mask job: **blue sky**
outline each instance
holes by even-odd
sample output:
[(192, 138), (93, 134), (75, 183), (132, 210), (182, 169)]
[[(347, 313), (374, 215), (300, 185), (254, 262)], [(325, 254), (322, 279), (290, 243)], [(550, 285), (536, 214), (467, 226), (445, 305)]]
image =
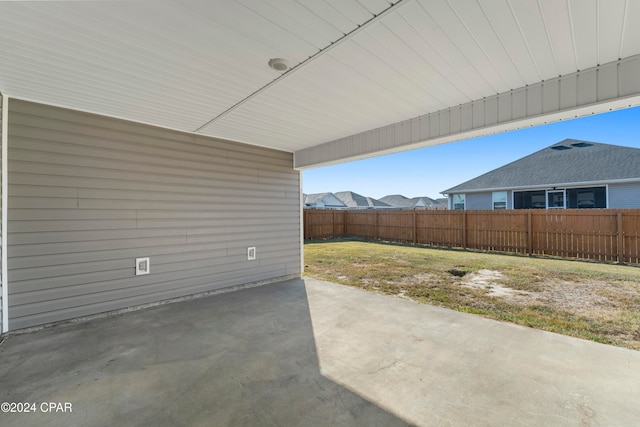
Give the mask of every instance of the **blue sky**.
[(427, 196), (433, 198), (442, 197), (440, 192), (489, 171), (560, 141), (569, 138), (640, 148), (640, 106), (566, 121), (452, 143), (373, 158), (303, 171), (303, 192), (309, 194), (326, 192), (353, 191), (362, 195), (378, 198), (391, 194), (401, 194), (408, 197)]

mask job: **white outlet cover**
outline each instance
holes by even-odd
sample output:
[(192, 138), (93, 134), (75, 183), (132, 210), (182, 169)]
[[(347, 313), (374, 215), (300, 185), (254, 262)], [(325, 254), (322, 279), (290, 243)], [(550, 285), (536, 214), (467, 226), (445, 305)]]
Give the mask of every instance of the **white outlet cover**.
[(150, 259), (149, 257), (146, 257), (142, 258), (136, 258), (136, 275), (140, 275), (149, 274), (150, 272)]
[(256, 258), (256, 248), (254, 247), (248, 247), (247, 250), (247, 260), (255, 260)]

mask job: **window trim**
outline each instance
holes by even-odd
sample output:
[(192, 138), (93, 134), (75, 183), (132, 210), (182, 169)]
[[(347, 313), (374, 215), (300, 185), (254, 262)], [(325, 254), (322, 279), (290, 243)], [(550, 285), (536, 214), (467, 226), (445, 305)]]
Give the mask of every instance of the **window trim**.
[[(605, 207), (600, 207), (595, 209), (603, 209), (601, 208), (610, 209), (610, 191), (609, 184), (605, 185), (595, 185), (591, 186), (575, 185), (559, 188), (536, 189), (522, 190), (515, 190), (511, 191), (511, 208), (515, 210), (518, 209), (541, 209), (532, 207), (526, 208), (520, 207), (516, 209), (516, 196), (521, 193), (544, 192), (545, 204), (544, 209), (579, 209), (576, 207), (569, 207), (570, 201), (569, 192), (573, 190), (592, 189), (596, 190), (599, 189), (604, 189)], [(549, 193), (560, 192), (560, 191), (564, 192), (564, 207), (553, 207), (549, 206)]]
[[(566, 189), (562, 188), (564, 189), (558, 189), (546, 190), (545, 197), (546, 195), (545, 205), (546, 203), (546, 209), (566, 209), (567, 200), (566, 193)], [(549, 194), (551, 194), (552, 193), (562, 193), (563, 197), (563, 206), (549, 206)]]
[[(452, 202), (452, 210), (466, 210), (466, 193), (457, 193), (452, 195), (451, 204)], [(456, 205), (455, 198), (457, 196), (461, 196), (462, 198), (462, 202), (463, 206), (462, 209), (456, 209)]]
[[(506, 191), (495, 191), (493, 192), (492, 193), (492, 210), (507, 210), (508, 208), (508, 192)], [(500, 208), (496, 209), (496, 203), (495, 196), (498, 194), (503, 194), (504, 196), (504, 202), (497, 202), (500, 203), (504, 203), (504, 208)]]

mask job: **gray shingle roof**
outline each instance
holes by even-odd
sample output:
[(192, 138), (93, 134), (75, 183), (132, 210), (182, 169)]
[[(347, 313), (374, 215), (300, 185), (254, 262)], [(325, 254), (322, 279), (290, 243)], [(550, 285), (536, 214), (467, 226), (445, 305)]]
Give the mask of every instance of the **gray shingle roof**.
[(447, 194), (474, 191), (534, 187), (541, 187), (553, 185), (569, 185), (575, 183), (589, 183), (633, 179), (640, 179), (640, 149), (600, 143), (569, 139), (560, 142), (451, 188), (442, 192)]
[(410, 199), (413, 204), (414, 207), (419, 206), (431, 207), (440, 205), (438, 204), (440, 203), (431, 198), (424, 196), (420, 196), (422, 197), (415, 197)]
[[(321, 202), (326, 202), (325, 198), (329, 197), (331, 198), (335, 197), (332, 193), (328, 192), (324, 192), (326, 193), (304, 194), (303, 197), (304, 203), (309, 205), (319, 203), (317, 202), (323, 201)], [(331, 203), (330, 206), (335, 207), (344, 207), (344, 205), (342, 206)]]
[(418, 206), (423, 206), (428, 207), (439, 206), (440, 203), (426, 196), (410, 198), (397, 194), (399, 195), (387, 195), (379, 200), (390, 205), (397, 208), (412, 208)]
[(403, 207), (412, 207), (410, 200), (406, 197), (402, 195), (397, 194), (395, 195), (387, 195), (379, 200), (391, 206), (400, 208)]
[(366, 197), (356, 193), (349, 191), (342, 192), (338, 192), (333, 194), (339, 199), (347, 206), (352, 208), (361, 207), (390, 207), (389, 205), (376, 199), (370, 197)]

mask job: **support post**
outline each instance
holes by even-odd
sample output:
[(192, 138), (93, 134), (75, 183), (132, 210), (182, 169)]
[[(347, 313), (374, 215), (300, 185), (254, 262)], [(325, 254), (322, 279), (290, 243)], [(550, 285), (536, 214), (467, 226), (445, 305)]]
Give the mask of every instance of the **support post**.
[(1, 242), (0, 247), (1, 254), (0, 255), (0, 274), (2, 282), (2, 307), (1, 311), (2, 319), (2, 324), (1, 333), (9, 332), (8, 299), (8, 289), (9, 285), (8, 276), (8, 268), (7, 264), (8, 260), (8, 166), (8, 118), (9, 98), (3, 93), (1, 97), (2, 101), (2, 129), (0, 129), (1, 139), (1, 196), (0, 209), (1, 223), (0, 238)]
[(309, 239), (309, 228), (308, 211), (303, 209), (303, 216), (302, 214), (303, 222), (303, 240), (305, 239)]

